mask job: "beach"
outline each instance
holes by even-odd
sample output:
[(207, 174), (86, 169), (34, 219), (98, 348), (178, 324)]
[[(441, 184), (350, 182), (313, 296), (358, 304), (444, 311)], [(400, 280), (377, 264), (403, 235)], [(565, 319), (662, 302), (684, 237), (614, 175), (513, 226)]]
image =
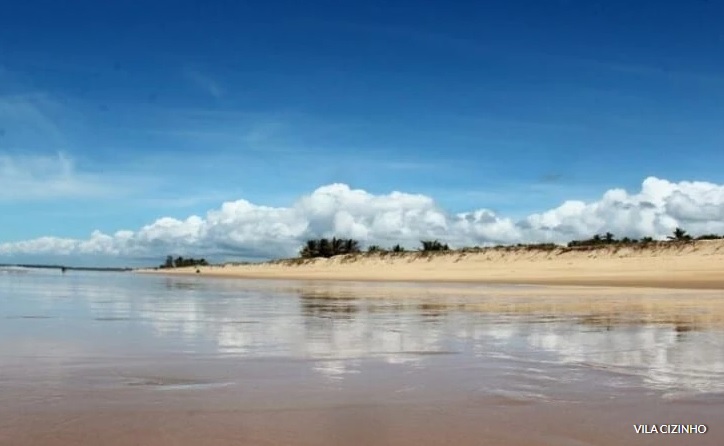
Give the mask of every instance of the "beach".
[(696, 289), (724, 289), (724, 239), (692, 242), (658, 243), (647, 245), (607, 245), (582, 249), (560, 247), (552, 249), (517, 247), (484, 249), (472, 252), (451, 251), (445, 252), (369, 253), (336, 256), (331, 258), (292, 259), (253, 264), (193, 267), (138, 271), (144, 273), (177, 274), (196, 274), (204, 276), (267, 279), (358, 281), (405, 281), (556, 285)]
[[(577, 445), (720, 445), (724, 439), (724, 340), (722, 323), (722, 291), (603, 287), (329, 281), (229, 280), (214, 277), (42, 270), (0, 276), (0, 444), (66, 446), (79, 444), (184, 446), (213, 445), (439, 445), (544, 446)], [(663, 424), (705, 425), (706, 433), (678, 435), (636, 433)]]

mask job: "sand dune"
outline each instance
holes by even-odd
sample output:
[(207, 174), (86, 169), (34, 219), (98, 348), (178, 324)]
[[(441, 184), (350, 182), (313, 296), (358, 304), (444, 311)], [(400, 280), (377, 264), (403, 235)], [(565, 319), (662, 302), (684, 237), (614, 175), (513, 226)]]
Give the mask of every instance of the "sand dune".
[[(547, 250), (521, 247), (493, 248), (462, 252), (458, 251), (431, 253), (420, 252), (343, 255), (330, 258), (280, 260), (256, 264), (199, 267), (199, 274), (209, 276), (268, 279), (319, 280), (468, 282), (491, 283), (672, 288), (707, 289), (724, 289), (724, 240), (679, 243), (658, 243), (647, 246), (604, 246), (592, 248), (558, 248)], [(141, 271), (168, 274), (196, 274), (196, 267), (165, 270), (145, 270)]]

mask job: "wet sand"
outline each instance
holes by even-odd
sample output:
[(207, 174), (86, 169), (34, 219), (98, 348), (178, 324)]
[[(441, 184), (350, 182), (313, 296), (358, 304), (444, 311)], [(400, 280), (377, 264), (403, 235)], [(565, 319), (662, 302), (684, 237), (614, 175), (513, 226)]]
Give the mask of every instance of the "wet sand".
[[(724, 440), (720, 427), (723, 416), (712, 412), (713, 403), (692, 401), (665, 404), (640, 396), (631, 396), (612, 403), (600, 395), (583, 404), (526, 403), (496, 398), (461, 398), (456, 401), (408, 403), (390, 403), (384, 395), (358, 403), (342, 403), (331, 398), (324, 404), (311, 405), (302, 401), (291, 401), (283, 407), (256, 409), (240, 402), (234, 407), (215, 409), (213, 402), (228, 396), (220, 391), (206, 394), (202, 398), (149, 395), (132, 397), (109, 394), (105, 397), (115, 402), (111, 407), (97, 406), (86, 410), (62, 408), (33, 412), (1, 411), (0, 439), (4, 444), (61, 446), (82, 444), (127, 445), (315, 445), (491, 445), (514, 446), (543, 445), (720, 445)], [(661, 419), (678, 423), (685, 422), (706, 423), (710, 430), (704, 435), (640, 435), (635, 433), (632, 423), (661, 423)]]
[(724, 290), (724, 240), (714, 240), (683, 243), (661, 243), (648, 246), (604, 246), (588, 249), (557, 248), (550, 250), (540, 250), (521, 248), (492, 248), (476, 252), (423, 253), (415, 252), (337, 256), (330, 259), (295, 259), (257, 264), (216, 266), (140, 271), (146, 273), (182, 275), (197, 274), (204, 276), (238, 278), (306, 280), (459, 282), (475, 283), (635, 287)]
[[(162, 359), (158, 361), (171, 366), (162, 371), (149, 364), (138, 366), (135, 376), (126, 376), (124, 383), (60, 386), (17, 395), (18, 387), (3, 385), (0, 434), (1, 444), (62, 446), (79, 444), (130, 445), (336, 445), (342, 444), (379, 445), (610, 445), (721, 445), (724, 398), (695, 396), (666, 400), (639, 389), (609, 391), (592, 380), (611, 378), (601, 370), (573, 387), (551, 382), (550, 387), (562, 386), (551, 399), (507, 393), (483, 395), (466, 389), (475, 370), (447, 372), (441, 369), (400, 376), (391, 367), (367, 368), (362, 373), (371, 375), (367, 380), (360, 376), (345, 383), (323, 383), (298, 371), (304, 365), (273, 361), (240, 365), (229, 362)], [(706, 424), (710, 430), (705, 435), (636, 435), (633, 424), (687, 423)], [(117, 370), (97, 371), (73, 378), (78, 381), (98, 381), (116, 375)], [(209, 384), (231, 376), (234, 384)], [(462, 379), (464, 384), (449, 384), (452, 378)], [(83, 366), (67, 364), (77, 372)]]
[[(722, 292), (633, 290), (625, 296), (617, 289), (578, 290), (574, 288), (300, 282), (270, 282), (92, 273), (58, 275), (29, 273), (0, 280), (0, 444), (61, 446), (81, 444), (126, 445), (440, 445), (724, 445), (724, 332), (716, 317)], [(706, 435), (636, 435), (633, 424), (707, 424)], [(587, 307), (576, 303), (581, 292), (599, 298)]]

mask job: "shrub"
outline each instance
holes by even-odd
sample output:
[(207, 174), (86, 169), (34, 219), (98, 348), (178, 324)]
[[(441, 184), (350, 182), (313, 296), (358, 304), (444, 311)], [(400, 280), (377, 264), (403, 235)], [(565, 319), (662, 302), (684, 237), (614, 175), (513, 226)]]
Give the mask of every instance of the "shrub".
[(667, 237), (669, 240), (678, 241), (687, 241), (692, 239), (692, 237), (691, 236), (687, 234), (685, 230), (679, 227), (678, 227), (674, 230), (672, 235)]
[(443, 244), (437, 240), (427, 241), (421, 241), (422, 247), (422, 251), (428, 252), (433, 251), (446, 251), (451, 250), (447, 244)]
[(335, 237), (330, 240), (326, 238), (308, 240), (304, 246), (300, 251), (300, 256), (303, 258), (310, 258), (323, 257), (328, 258), (336, 255), (357, 253), (360, 252), (359, 243), (357, 240), (349, 239), (339, 239)]
[(158, 267), (164, 269), (185, 267), (194, 266), (209, 266), (208, 262), (203, 258), (198, 259), (192, 258), (185, 258), (180, 256), (175, 259), (170, 255), (166, 257), (166, 262)]
[(724, 238), (724, 237), (714, 234), (707, 234), (703, 235), (696, 237), (696, 240), (716, 240)]

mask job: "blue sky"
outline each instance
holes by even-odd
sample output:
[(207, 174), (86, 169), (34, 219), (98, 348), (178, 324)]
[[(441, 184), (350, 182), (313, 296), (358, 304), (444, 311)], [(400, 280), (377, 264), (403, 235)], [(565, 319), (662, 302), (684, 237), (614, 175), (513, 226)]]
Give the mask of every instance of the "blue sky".
[(265, 206), (286, 206), (323, 185), (340, 182), (378, 195), (398, 190), (429, 196), (450, 213), (487, 208), (514, 219), (550, 209), (569, 199), (594, 200), (613, 187), (636, 191), (646, 177), (724, 183), (724, 59), (724, 3), (713, 1), (582, 1), (564, 0), (448, 2), (436, 1), (326, 1), (202, 2), (174, 1), (72, 2), (8, 0), (0, 19), (0, 176), (0, 186), (0, 242), (16, 242), (46, 236), (86, 239), (92, 231), (136, 230), (164, 216), (184, 219), (240, 198)]

